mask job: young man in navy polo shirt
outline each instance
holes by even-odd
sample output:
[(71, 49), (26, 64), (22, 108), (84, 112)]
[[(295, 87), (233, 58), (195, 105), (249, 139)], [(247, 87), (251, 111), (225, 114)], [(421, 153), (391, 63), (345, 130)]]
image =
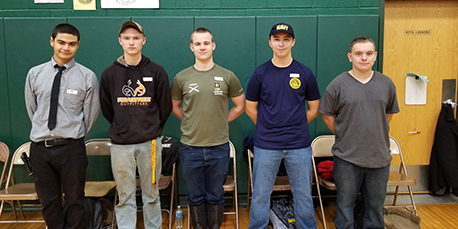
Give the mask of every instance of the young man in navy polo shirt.
[(311, 148), (311, 140), (308, 125), (318, 114), (320, 94), (315, 76), (310, 69), (292, 58), (291, 50), (295, 43), (294, 30), (289, 24), (280, 23), (273, 26), (270, 32), (269, 44), (273, 51), (273, 58), (258, 67), (252, 75), (247, 86), (246, 99), (246, 113), (256, 125), (253, 170), (253, 184), (254, 184), (250, 217), (250, 229), (267, 228), (269, 212), (270, 198), (280, 163), (284, 159), (294, 197), (296, 224), (298, 228), (317, 228), (317, 224), (313, 209), (313, 205), (310, 186), (312, 177)]

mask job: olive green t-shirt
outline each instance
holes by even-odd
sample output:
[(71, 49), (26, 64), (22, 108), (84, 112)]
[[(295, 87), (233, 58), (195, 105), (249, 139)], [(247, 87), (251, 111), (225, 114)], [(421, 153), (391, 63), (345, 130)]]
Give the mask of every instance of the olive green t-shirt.
[(213, 68), (207, 71), (198, 71), (192, 66), (185, 69), (177, 74), (172, 83), (172, 99), (177, 100), (182, 100), (183, 114), (181, 125), (182, 136), (181, 137), (181, 142), (188, 145), (201, 147), (221, 145), (229, 141), (228, 112), (228, 99), (234, 97), (241, 95), (243, 93), (243, 89), (238, 79), (234, 73), (215, 64)]

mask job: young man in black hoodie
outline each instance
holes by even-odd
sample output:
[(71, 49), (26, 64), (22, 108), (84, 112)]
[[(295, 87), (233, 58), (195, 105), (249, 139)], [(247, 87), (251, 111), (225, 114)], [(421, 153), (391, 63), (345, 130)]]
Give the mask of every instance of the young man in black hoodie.
[(159, 65), (142, 55), (141, 51), (146, 39), (143, 29), (138, 23), (131, 21), (126, 21), (121, 27), (119, 34), (119, 42), (125, 53), (102, 73), (100, 92), (100, 98), (103, 116), (111, 123), (108, 134), (112, 142), (111, 150), (111, 159), (114, 178), (116, 182), (119, 199), (116, 209), (117, 224), (119, 228), (136, 228), (136, 211), (137, 207), (135, 198), (136, 186), (136, 174), (137, 166), (140, 177), (142, 193), (144, 221), (145, 228), (161, 228), (162, 221), (159, 196), (158, 182), (161, 171), (161, 153), (162, 149), (160, 135), (172, 109), (170, 87), (166, 71)]

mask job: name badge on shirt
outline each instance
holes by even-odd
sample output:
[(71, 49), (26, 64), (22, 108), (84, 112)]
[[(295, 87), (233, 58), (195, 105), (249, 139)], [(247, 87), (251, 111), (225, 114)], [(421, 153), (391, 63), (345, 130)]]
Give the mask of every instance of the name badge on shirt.
[(294, 78), (293, 77), (295, 78), (299, 78), (300, 76), (300, 74), (296, 73), (290, 73), (290, 78)]
[(143, 81), (146, 82), (152, 82), (153, 81), (153, 77), (143, 77)]
[(171, 147), (171, 143), (165, 143), (167, 144), (162, 144), (162, 147), (165, 148), (170, 148)]
[(78, 94), (78, 91), (73, 89), (67, 89), (67, 93), (69, 94), (76, 95)]
[(214, 80), (219, 81), (223, 81), (223, 77), (218, 77), (216, 76), (215, 75)]

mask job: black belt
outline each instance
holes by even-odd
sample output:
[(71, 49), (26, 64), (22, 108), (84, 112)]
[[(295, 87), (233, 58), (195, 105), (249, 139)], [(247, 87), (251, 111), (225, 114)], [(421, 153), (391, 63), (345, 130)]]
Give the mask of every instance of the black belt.
[(76, 141), (80, 139), (64, 138), (49, 138), (37, 143), (38, 144), (44, 144), (46, 148), (47, 147), (50, 147), (64, 145), (75, 142)]

